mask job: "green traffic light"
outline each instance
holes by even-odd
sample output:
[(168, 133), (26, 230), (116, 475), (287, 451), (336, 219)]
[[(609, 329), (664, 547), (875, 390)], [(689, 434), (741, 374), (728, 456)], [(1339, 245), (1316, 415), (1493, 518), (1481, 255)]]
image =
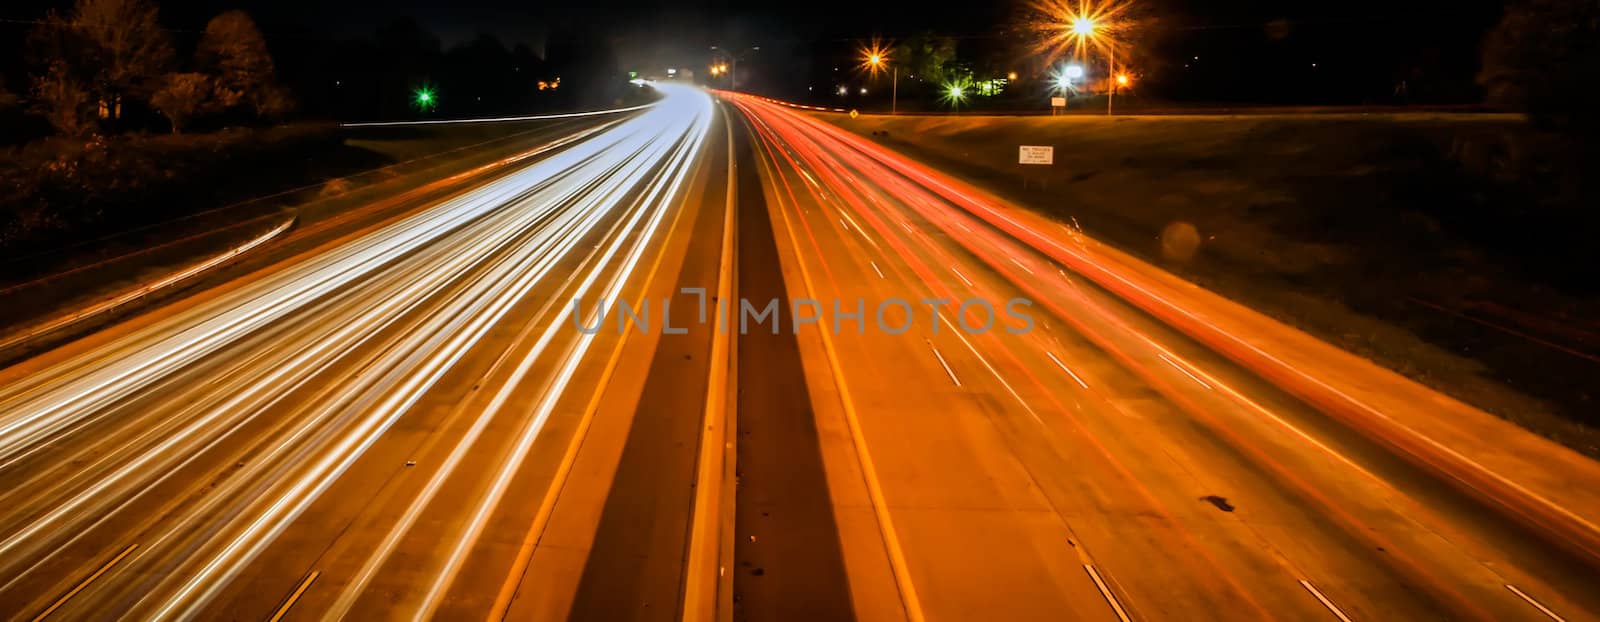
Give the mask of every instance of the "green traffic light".
[(425, 110), (431, 110), (435, 103), (435, 97), (432, 91), (426, 88), (416, 90), (414, 97), (415, 103), (418, 108)]

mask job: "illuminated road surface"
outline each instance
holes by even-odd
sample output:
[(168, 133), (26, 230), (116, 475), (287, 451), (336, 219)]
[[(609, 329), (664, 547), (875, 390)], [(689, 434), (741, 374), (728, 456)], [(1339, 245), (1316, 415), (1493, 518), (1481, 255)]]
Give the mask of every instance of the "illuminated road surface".
[[(817, 416), (833, 494), (869, 506), (834, 510), (853, 611), (868, 618), (1052, 620), (1071, 619), (1519, 620), (1593, 619), (1600, 608), (1589, 521), (1546, 498), (1494, 508), (1495, 489), (1470, 469), (1456, 485), (1397, 453), (1408, 441), (1388, 432), (1358, 433), (1341, 386), (1382, 407), (1386, 423), (1421, 422), (1434, 413), (1460, 414), (1460, 429), (1479, 429), (1491, 439), (1430, 448), (1447, 459), (1527, 467), (1511, 474), (1592, 511), (1593, 491), (1560, 491), (1560, 479), (1599, 483), (1592, 462), (1416, 386), (1343, 357), (1306, 361), (1296, 337), (1265, 325), (1231, 324), (1230, 307), (1201, 298), (1196, 289), (1100, 247), (1069, 229), (992, 203), (863, 139), (765, 100), (734, 97), (758, 141), (767, 201), (789, 297), (841, 302), (846, 314), (865, 300), (865, 319), (842, 319), (843, 330), (809, 326), (799, 337)], [(1273, 385), (1244, 368), (1260, 350), (1230, 358), (1153, 319), (1169, 310), (1183, 322), (1273, 336), (1282, 356), (1304, 374)], [(743, 545), (765, 572), (734, 579), (748, 610), (769, 612), (807, 597), (781, 593), (785, 569), (815, 566), (807, 551), (785, 547), (781, 529)], [(876, 325), (880, 301), (910, 300), (911, 330), (892, 336)], [(1149, 282), (1168, 287), (1191, 306), (1145, 312), (1125, 301), (1154, 295)], [(1013, 298), (1031, 299), (1032, 330), (1017, 334), (1002, 305)], [(997, 320), (986, 333), (956, 329), (958, 321), (985, 326), (980, 307), (956, 308), (972, 297), (992, 302)], [(944, 299), (938, 333), (926, 299)], [(886, 308), (889, 328), (905, 325), (906, 313)]]
[[(536, 505), (546, 492), (527, 479), (530, 457), (560, 456), (565, 447), (542, 434), (551, 425), (570, 427), (594, 396), (619, 339), (608, 331), (584, 336), (571, 323), (569, 301), (637, 297), (673, 228), (713, 127), (713, 100), (699, 90), (668, 85), (660, 103), (572, 140), (533, 163), (369, 233), (243, 279), (124, 329), (12, 369), (0, 394), (0, 604), (20, 617), (97, 618), (112, 612), (131, 618), (208, 617), (266, 619), (288, 603), (335, 618), (485, 615), (516, 556), (487, 542), (520, 539), (529, 526), (490, 529), (510, 504)], [(493, 584), (460, 579), (485, 567)]]

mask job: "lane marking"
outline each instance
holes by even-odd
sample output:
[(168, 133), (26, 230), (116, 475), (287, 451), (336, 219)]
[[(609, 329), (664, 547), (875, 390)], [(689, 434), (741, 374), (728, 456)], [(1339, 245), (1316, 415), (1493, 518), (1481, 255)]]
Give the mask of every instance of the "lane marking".
[(686, 621), (715, 619), (720, 597), (732, 585), (725, 581), (720, 563), (729, 551), (724, 550), (723, 543), (732, 539), (730, 518), (722, 515), (723, 508), (732, 508), (732, 490), (724, 491), (728, 464), (735, 456), (728, 431), (735, 425), (737, 405), (729, 390), (733, 361), (733, 337), (720, 320), (737, 309), (733, 290), (737, 251), (736, 168), (733, 127), (730, 117), (724, 112), (723, 117), (727, 135), (728, 178), (716, 295), (718, 326), (713, 335), (696, 472), (696, 494), (693, 503), (682, 602), (682, 619)]
[(1025, 272), (1030, 275), (1034, 275), (1033, 271), (1019, 261), (1014, 257), (1008, 255), (1007, 258), (1015, 265), (1021, 269)]
[(953, 266), (950, 269), (957, 277), (969, 287), (975, 287), (973, 283), (966, 278), (962, 273)]
[(961, 383), (955, 373), (935, 346), (930, 343), (929, 346), (935, 356), (954, 384), (955, 386), (960, 387)]
[(643, 105), (623, 108), (559, 114), (507, 117), (412, 121), (374, 122), (340, 123), (340, 127), (348, 128), (363, 127), (378, 127), (424, 125), (487, 123), (573, 118), (624, 113), (649, 108), (655, 106), (657, 102)]
[(1061, 369), (1066, 373), (1084, 389), (1088, 389), (1089, 387), (1084, 380), (1076, 374), (1055, 356), (1052, 352), (1046, 351), (1045, 354)]
[(1504, 584), (1506, 588), (1525, 601), (1536, 608), (1550, 618), (1558, 622), (1567, 622), (1563, 618), (1534, 599), (1514, 586), (1509, 584)]
[(59, 598), (46, 609), (33, 618), (32, 622), (40, 622), (62, 606), (71, 598), (83, 590), (92, 582), (101, 576), (139, 547), (139, 543), (131, 544), (89, 576), (79, 583), (71, 590)]
[(1310, 583), (1306, 580), (1302, 580), (1297, 581), (1342, 622), (1351, 622), (1350, 618), (1345, 614), (1329, 599), (1325, 596)]
[[(872, 506), (907, 617), (912, 622), (923, 622), (925, 618), (891, 514), (855, 408), (854, 402), (850, 397), (849, 385), (829, 330), (814, 331), (820, 337), (838, 393), (869, 497)], [(786, 235), (795, 254), (795, 264), (798, 269), (807, 294), (816, 293), (816, 286), (803, 259), (804, 254), (787, 212), (779, 207), (781, 199), (775, 201), (772, 210), (779, 214)], [(767, 158), (756, 160), (766, 172), (769, 180), (776, 174), (776, 159), (767, 151)], [(745, 110), (747, 118), (754, 118), (749, 111)]]
[(312, 571), (300, 584), (298, 587), (278, 609), (269, 620), (269, 622), (280, 622), (287, 614), (290, 609), (303, 595), (320, 575), (320, 571)]
[(1211, 385), (1207, 383), (1181, 365), (1169, 358), (1164, 354), (1158, 353), (1158, 357), (1193, 380), (1197, 383), (1209, 390), (1214, 389)]
[(882, 279), (886, 278), (880, 268), (876, 265), (875, 261), (869, 260), (869, 263), (877, 274), (881, 280)]
[(1110, 590), (1092, 564), (1084, 564), (1083, 566), (1103, 596), (1114, 611), (1121, 622), (1131, 622), (1130, 618), (1120, 603)]

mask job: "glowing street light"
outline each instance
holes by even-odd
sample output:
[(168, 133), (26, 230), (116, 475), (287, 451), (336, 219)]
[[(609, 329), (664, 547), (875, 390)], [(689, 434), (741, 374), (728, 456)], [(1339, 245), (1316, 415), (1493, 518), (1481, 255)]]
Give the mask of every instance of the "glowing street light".
[(1129, 7), (1128, 0), (1077, 0), (1076, 7), (1069, 3), (1073, 0), (1035, 0), (1037, 8), (1047, 16), (1042, 25), (1047, 35), (1047, 44), (1053, 53), (1063, 47), (1070, 49), (1081, 59), (1085, 56), (1084, 52), (1090, 48), (1102, 49), (1107, 55), (1107, 115), (1112, 114), (1114, 97), (1117, 87), (1127, 85), (1126, 75), (1118, 71), (1115, 59), (1117, 33), (1128, 25), (1124, 15)]
[(958, 110), (960, 103), (964, 101), (966, 94), (965, 88), (958, 82), (948, 82), (944, 84), (944, 93), (941, 99), (950, 104), (953, 110)]
[[(874, 39), (869, 46), (862, 49), (864, 67), (871, 73), (875, 75), (887, 66), (891, 72), (891, 114), (897, 114), (897, 91), (898, 65), (889, 65), (888, 49), (880, 42)], [(865, 94), (864, 88), (861, 94)]]
[(1096, 24), (1094, 19), (1080, 16), (1072, 19), (1070, 26), (1072, 33), (1080, 37), (1090, 37), (1094, 35), (1096, 31)]
[(414, 104), (417, 109), (424, 111), (432, 111), (436, 106), (436, 97), (433, 91), (427, 87), (421, 87), (414, 92)]

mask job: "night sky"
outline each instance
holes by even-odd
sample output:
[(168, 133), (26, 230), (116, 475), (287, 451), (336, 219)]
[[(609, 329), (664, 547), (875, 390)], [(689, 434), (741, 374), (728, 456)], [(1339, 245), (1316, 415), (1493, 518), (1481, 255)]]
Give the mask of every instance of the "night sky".
[[(893, 38), (927, 30), (961, 37), (963, 51), (1007, 44), (1007, 28), (1016, 26), (1026, 4), (1014, 0), (938, 3), (891, 0), (791, 2), (588, 0), (558, 4), (497, 0), (470, 2), (332, 2), (248, 0), (168, 0), (160, 2), (164, 23), (176, 30), (198, 31), (210, 17), (223, 10), (240, 7), (255, 16), (274, 48), (284, 49), (315, 40), (358, 38), (400, 15), (410, 16), (439, 36), (446, 48), (486, 31), (510, 44), (524, 42), (539, 50), (550, 29), (576, 27), (605, 36), (625, 68), (664, 63), (697, 66), (707, 62), (706, 47), (762, 46), (772, 73), (800, 62), (833, 63), (818, 56), (847, 54), (862, 39), (875, 35)], [(1501, 3), (1487, 0), (1386, 2), (1144, 0), (1137, 5), (1147, 24), (1144, 67), (1175, 99), (1285, 103), (1361, 103), (1389, 92), (1397, 82), (1408, 78), (1439, 101), (1471, 101), (1480, 40), (1499, 15)], [(25, 1), (0, 8), (0, 18), (18, 21), (36, 20), (49, 8), (71, 3)], [(784, 95), (803, 90), (804, 77), (785, 84), (775, 75), (760, 85)], [(8, 52), (4, 70), (13, 81), (18, 70), (17, 52)], [(20, 34), (26, 26), (12, 22), (3, 34)], [(12, 45), (20, 47), (20, 37), (6, 36)], [(753, 75), (761, 68), (754, 61), (748, 71)]]

